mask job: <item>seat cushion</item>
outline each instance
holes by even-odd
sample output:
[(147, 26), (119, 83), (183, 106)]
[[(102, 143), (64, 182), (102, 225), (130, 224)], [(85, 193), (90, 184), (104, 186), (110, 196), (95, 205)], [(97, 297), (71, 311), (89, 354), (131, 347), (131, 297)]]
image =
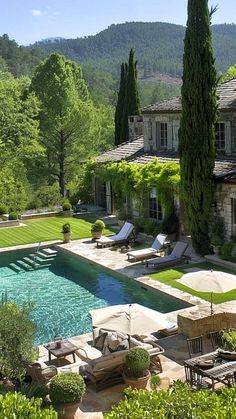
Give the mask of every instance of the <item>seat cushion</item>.
[(89, 345), (85, 345), (84, 347), (79, 348), (76, 352), (76, 353), (82, 360), (87, 361), (99, 358), (100, 357), (103, 355), (101, 351)]

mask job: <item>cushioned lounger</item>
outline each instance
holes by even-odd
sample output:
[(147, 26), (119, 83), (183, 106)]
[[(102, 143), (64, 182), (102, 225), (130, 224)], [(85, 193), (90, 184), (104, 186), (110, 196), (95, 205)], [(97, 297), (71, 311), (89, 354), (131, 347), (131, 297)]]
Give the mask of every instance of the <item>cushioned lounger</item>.
[(155, 266), (161, 267), (163, 266), (177, 263), (181, 261), (185, 252), (187, 248), (188, 244), (180, 241), (177, 241), (170, 255), (160, 258), (155, 258), (147, 261), (146, 264), (147, 267), (152, 267), (150, 266), (157, 267)]
[(116, 234), (108, 236), (101, 237), (101, 238), (97, 240), (97, 247), (102, 247), (111, 246), (117, 244), (125, 243), (129, 241), (130, 236), (134, 229), (134, 225), (128, 222), (125, 222), (120, 231)]
[(153, 256), (159, 251), (161, 250), (163, 246), (167, 236), (163, 234), (158, 234), (153, 243), (151, 247), (133, 251), (127, 252), (128, 259), (130, 260), (130, 259), (134, 261), (147, 259)]

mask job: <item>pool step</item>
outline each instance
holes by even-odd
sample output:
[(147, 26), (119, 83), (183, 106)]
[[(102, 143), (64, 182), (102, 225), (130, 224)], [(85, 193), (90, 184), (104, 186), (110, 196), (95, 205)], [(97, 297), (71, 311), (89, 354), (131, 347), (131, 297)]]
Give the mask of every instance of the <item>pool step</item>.
[(28, 257), (24, 257), (22, 260), (23, 262), (27, 264), (32, 268), (36, 268), (40, 266), (41, 266), (37, 261), (32, 258)]
[(40, 264), (44, 264), (46, 261), (46, 263), (51, 262), (55, 259), (54, 258), (48, 257), (42, 257), (42, 255), (38, 252), (36, 253), (29, 254), (28, 258), (29, 258), (33, 261), (35, 261), (39, 263)]
[(21, 270), (23, 267), (23, 270), (28, 271), (33, 269), (32, 265), (27, 264), (29, 263), (24, 262), (23, 258), (22, 260), (18, 260), (14, 263), (17, 265), (21, 267)]
[(22, 258), (13, 263), (9, 263), (9, 268), (13, 270), (14, 272), (21, 273), (25, 271), (28, 271), (41, 268), (50, 267), (56, 256), (58, 252), (55, 250), (48, 248), (44, 248), (46, 249), (41, 249)]
[(47, 257), (56, 256), (58, 252), (59, 251), (49, 248), (44, 248), (40, 250), (42, 251), (41, 252), (47, 256)]
[(21, 269), (23, 268), (19, 266), (14, 263), (10, 263), (9, 265), (10, 269), (11, 269), (15, 272), (19, 273), (24, 271), (24, 269)]

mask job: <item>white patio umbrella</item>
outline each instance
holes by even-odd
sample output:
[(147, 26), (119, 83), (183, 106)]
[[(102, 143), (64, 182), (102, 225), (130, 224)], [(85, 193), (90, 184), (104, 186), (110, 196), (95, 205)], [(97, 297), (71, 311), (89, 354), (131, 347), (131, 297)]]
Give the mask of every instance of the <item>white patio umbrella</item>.
[(224, 293), (234, 289), (236, 289), (236, 275), (229, 274), (224, 272), (211, 270), (207, 271), (208, 270), (202, 270), (200, 271), (188, 273), (184, 275), (179, 279), (177, 281), (182, 284), (199, 292), (211, 292), (211, 314), (213, 314), (212, 301), (213, 292), (216, 293)]
[(137, 334), (147, 333), (156, 331), (167, 327), (168, 322), (166, 319), (164, 314), (138, 304), (128, 304), (124, 305), (117, 305), (98, 309), (90, 311), (92, 319), (93, 327), (105, 328), (106, 329), (116, 331), (130, 335)]

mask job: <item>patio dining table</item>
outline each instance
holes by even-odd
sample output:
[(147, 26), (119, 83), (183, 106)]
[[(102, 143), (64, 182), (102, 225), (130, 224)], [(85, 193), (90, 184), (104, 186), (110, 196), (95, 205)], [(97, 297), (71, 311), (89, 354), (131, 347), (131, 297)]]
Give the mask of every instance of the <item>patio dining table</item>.
[[(210, 353), (186, 360), (185, 359), (184, 363), (186, 378), (186, 382), (193, 388), (202, 389), (200, 388), (210, 387), (214, 392), (216, 383), (221, 383), (225, 385), (230, 387), (236, 383), (236, 360), (225, 359), (220, 355), (218, 351), (215, 351)], [(213, 362), (211, 366), (211, 361)]]

